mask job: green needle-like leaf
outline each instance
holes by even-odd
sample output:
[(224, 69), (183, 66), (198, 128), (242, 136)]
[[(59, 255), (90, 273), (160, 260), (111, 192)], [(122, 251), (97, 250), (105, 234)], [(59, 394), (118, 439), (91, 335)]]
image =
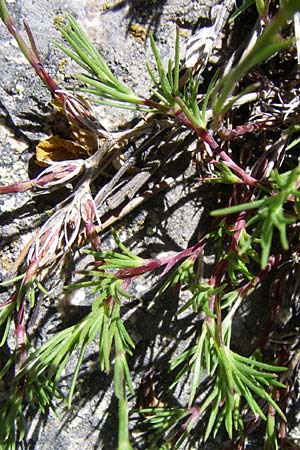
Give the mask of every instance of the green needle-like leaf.
[(206, 441), (209, 437), (215, 424), (217, 417), (219, 414), (221, 408), (220, 407), (221, 402), (222, 398), (222, 393), (217, 383), (216, 384), (216, 389), (213, 391), (215, 395), (210, 398), (210, 402), (212, 403), (212, 407), (208, 422), (207, 423), (204, 439)]
[(293, 42), (290, 40), (280, 40), (277, 38), (277, 34), (281, 28), (285, 25), (287, 21), (296, 11), (300, 9), (300, 0), (286, 0), (283, 7), (278, 12), (271, 22), (266, 28), (261, 36), (257, 40), (254, 46), (243, 60), (224, 78), (216, 86), (214, 95), (215, 99), (213, 107), (216, 119), (222, 115), (227, 100), (236, 84), (245, 74), (250, 68), (260, 63), (275, 53), (281, 51)]
[(178, 95), (179, 91), (179, 82), (180, 62), (180, 40), (179, 29), (177, 26), (176, 31), (175, 49), (174, 68), (174, 77), (173, 88), (173, 92), (175, 96)]
[(154, 55), (159, 76), (160, 84), (162, 91), (162, 93), (164, 97), (171, 106), (173, 103), (172, 88), (169, 81), (163, 66), (157, 47), (154, 39), (153, 34), (150, 34), (150, 39), (152, 50)]

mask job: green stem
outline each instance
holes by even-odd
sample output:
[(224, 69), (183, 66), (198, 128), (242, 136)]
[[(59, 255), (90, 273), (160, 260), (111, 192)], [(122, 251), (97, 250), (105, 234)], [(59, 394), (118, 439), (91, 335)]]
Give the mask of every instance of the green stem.
[(235, 205), (231, 207), (223, 208), (216, 210), (215, 210), (211, 212), (211, 216), (217, 216), (228, 215), (238, 213), (242, 211), (245, 211), (254, 209), (258, 208), (264, 204), (265, 200), (266, 199), (261, 199), (252, 202), (241, 204)]
[(121, 398), (119, 401), (119, 425), (118, 446), (118, 450), (133, 450), (133, 449), (129, 441), (128, 424), (128, 410), (127, 403), (125, 398)]

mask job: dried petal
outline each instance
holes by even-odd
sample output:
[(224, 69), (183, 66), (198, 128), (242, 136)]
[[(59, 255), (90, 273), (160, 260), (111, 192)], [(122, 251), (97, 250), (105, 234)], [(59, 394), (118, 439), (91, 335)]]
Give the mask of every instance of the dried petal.
[(70, 139), (81, 145), (85, 150), (87, 155), (89, 156), (93, 154), (97, 151), (98, 147), (98, 137), (95, 133), (88, 130), (72, 126), (70, 136), (69, 134)]
[(96, 219), (99, 225), (100, 223), (100, 219), (97, 213), (97, 209), (93, 199), (89, 193), (86, 193), (82, 199), (81, 204), (81, 215), (82, 219), (85, 223), (85, 228), (86, 234), (89, 238), (94, 249), (98, 249), (100, 245), (100, 239), (93, 221)]
[(89, 193), (86, 193), (83, 197), (81, 201), (81, 216), (83, 220), (87, 223), (93, 222), (95, 218), (96, 218), (99, 223), (100, 221), (97, 214), (97, 209), (93, 199)]
[(30, 266), (35, 262), (39, 268), (45, 266), (49, 264), (63, 253), (63, 246), (61, 245), (63, 237), (63, 232), (62, 234), (63, 226), (64, 215), (61, 211), (57, 211), (43, 226), (40, 231), (34, 243), (29, 250), (27, 257), (27, 264)]
[(36, 147), (36, 160), (39, 165), (44, 166), (48, 166), (49, 164), (53, 164), (53, 162), (71, 160), (76, 159), (87, 158), (90, 154), (87, 146), (83, 146), (81, 143), (70, 140), (63, 139), (56, 135), (48, 138), (39, 143)]
[(78, 236), (78, 235), (80, 228), (81, 222), (81, 218), (79, 210), (77, 206), (73, 204), (72, 204), (67, 213), (66, 216), (64, 223), (64, 236), (66, 243), (66, 245), (70, 248), (75, 241)]

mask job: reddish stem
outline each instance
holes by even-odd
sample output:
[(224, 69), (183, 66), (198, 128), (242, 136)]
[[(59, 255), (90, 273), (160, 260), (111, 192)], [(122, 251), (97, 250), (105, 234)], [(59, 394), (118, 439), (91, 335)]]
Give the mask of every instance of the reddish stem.
[(138, 276), (144, 273), (152, 271), (162, 266), (166, 266), (163, 272), (162, 276), (171, 270), (173, 266), (183, 259), (189, 257), (195, 258), (196, 259), (203, 250), (206, 242), (206, 238), (202, 238), (197, 244), (173, 255), (160, 258), (156, 258), (148, 260), (146, 264), (136, 267), (121, 269), (116, 273), (116, 276), (122, 279), (133, 278)]
[(262, 131), (268, 128), (273, 128), (276, 124), (276, 120), (274, 119), (273, 121), (271, 120), (258, 121), (256, 122), (240, 125), (232, 129), (221, 128), (218, 132), (219, 136), (223, 139), (227, 141), (235, 140), (237, 138), (247, 133), (249, 133), (257, 131)]
[(231, 169), (238, 175), (245, 184), (252, 186), (256, 186), (259, 181), (249, 175), (231, 159), (229, 155), (223, 150), (221, 148), (217, 143), (214, 138), (207, 130), (200, 128), (196, 130), (199, 137), (210, 146), (210, 148), (218, 154), (227, 165)]
[(45, 69), (38, 54), (31, 30), (27, 22), (25, 22), (25, 28), (29, 38), (31, 46), (32, 44), (34, 48), (30, 48), (25, 41), (16, 27), (12, 19), (10, 18), (5, 24), (7, 28), (10, 33), (16, 40), (18, 44), (24, 55), (27, 59), (43, 82), (49, 87), (50, 91), (54, 94), (55, 90), (60, 89), (56, 82), (52, 79)]
[(173, 446), (177, 443), (180, 438), (186, 431), (188, 427), (191, 422), (199, 417), (201, 413), (201, 411), (200, 407), (196, 406), (194, 406), (190, 408), (190, 415), (183, 425), (180, 428), (176, 434), (173, 438), (171, 442), (172, 447)]
[(17, 296), (18, 296), (17, 292), (14, 292), (7, 301), (4, 302), (0, 304), (0, 308), (2, 308), (9, 305), (9, 304), (13, 303), (17, 300)]

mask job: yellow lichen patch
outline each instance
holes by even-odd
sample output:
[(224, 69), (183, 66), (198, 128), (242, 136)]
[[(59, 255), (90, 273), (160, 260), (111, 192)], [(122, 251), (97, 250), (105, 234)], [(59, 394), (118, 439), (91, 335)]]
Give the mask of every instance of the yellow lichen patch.
[(63, 58), (58, 61), (58, 67), (59, 71), (64, 73), (64, 71), (65, 71), (68, 60), (67, 58)]
[(1, 251), (0, 254), (0, 265), (1, 269), (7, 272), (11, 269), (12, 265), (12, 260), (9, 258), (7, 256), (5, 252), (6, 251)]
[(180, 29), (179, 32), (180, 36), (184, 38), (186, 38), (190, 37), (190, 33), (191, 34), (189, 30), (184, 29)]
[(55, 16), (53, 20), (55, 26), (58, 27), (63, 26), (61, 25), (65, 24), (65, 18), (62, 16), (57, 15), (59, 16)]
[(145, 26), (141, 24), (132, 24), (130, 30), (130, 37), (137, 39), (140, 43), (144, 43), (147, 35), (147, 32)]
[(108, 2), (105, 2), (102, 6), (102, 10), (104, 11), (108, 10), (111, 6), (112, 5)]

